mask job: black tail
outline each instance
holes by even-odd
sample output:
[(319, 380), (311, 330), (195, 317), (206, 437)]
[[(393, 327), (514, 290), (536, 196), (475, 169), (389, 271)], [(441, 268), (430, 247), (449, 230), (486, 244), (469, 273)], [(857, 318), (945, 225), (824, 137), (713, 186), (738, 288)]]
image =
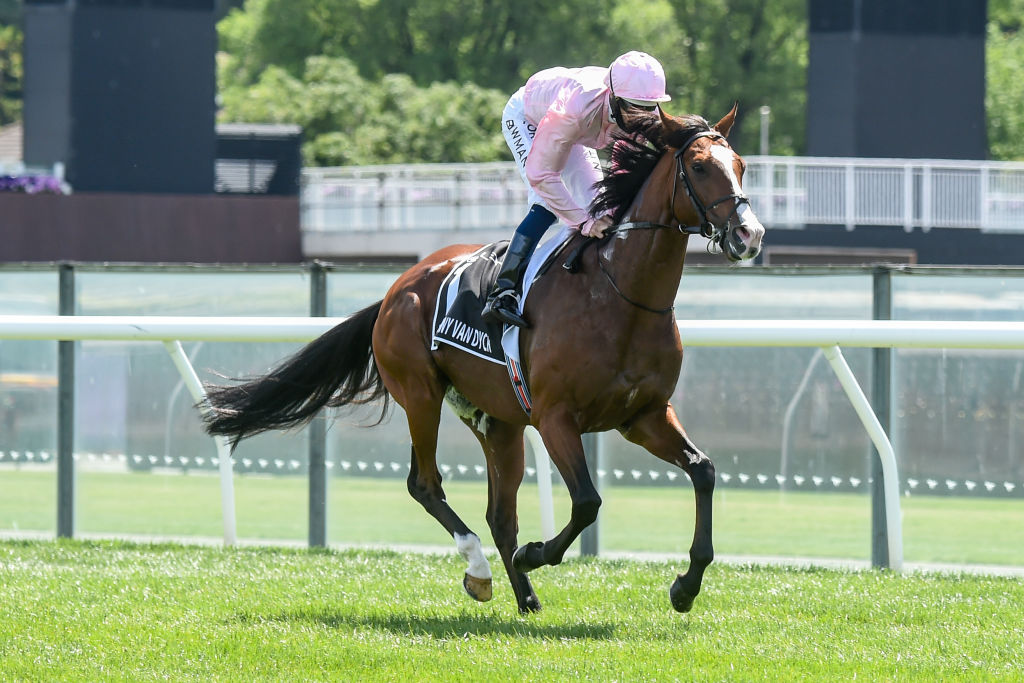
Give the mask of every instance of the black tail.
[(377, 302), (355, 314), (310, 343), (265, 376), (227, 387), (209, 387), (204, 413), (205, 430), (210, 434), (230, 437), (234, 446), (244, 438), (269, 430), (293, 427), (310, 421), (322, 407), (364, 404), (382, 398), (384, 403), (379, 422), (386, 415), (390, 397), (375, 366), (372, 350), (372, 331), (379, 314), (382, 302)]

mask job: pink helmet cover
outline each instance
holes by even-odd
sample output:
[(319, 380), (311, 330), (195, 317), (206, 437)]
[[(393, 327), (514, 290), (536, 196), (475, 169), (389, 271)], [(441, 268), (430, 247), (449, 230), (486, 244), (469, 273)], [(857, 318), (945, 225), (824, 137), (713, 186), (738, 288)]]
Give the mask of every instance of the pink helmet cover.
[(637, 51), (630, 51), (615, 59), (609, 69), (609, 84), (615, 95), (629, 101), (633, 100), (643, 103), (665, 102), (672, 99), (666, 92), (666, 83), (664, 69), (657, 59), (646, 53)]

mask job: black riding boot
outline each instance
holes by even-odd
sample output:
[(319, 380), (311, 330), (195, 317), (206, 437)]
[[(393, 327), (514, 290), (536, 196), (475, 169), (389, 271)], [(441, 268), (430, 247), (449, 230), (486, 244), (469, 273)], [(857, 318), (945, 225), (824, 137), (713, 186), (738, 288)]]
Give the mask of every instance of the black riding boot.
[(483, 320), (491, 323), (500, 322), (519, 327), (530, 327), (528, 323), (518, 312), (522, 277), (536, 244), (537, 240), (517, 231), (513, 236), (503, 260), (495, 283), (489, 295), (482, 313)]

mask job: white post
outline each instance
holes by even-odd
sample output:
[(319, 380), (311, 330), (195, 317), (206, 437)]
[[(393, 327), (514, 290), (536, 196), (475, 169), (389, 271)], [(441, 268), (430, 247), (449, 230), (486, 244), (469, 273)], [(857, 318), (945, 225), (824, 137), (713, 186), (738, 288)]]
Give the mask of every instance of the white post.
[(527, 427), (525, 431), (526, 438), (529, 443), (534, 454), (537, 474), (538, 489), (540, 508), (540, 520), (542, 536), (546, 539), (554, 538), (555, 533), (553, 503), (553, 495), (551, 481), (551, 469), (550, 460), (542, 439), (538, 431), (532, 427)]
[(978, 227), (982, 232), (991, 230), (989, 208), (990, 186), (990, 167), (986, 165), (981, 168), (979, 176), (979, 200)]
[(903, 181), (903, 227), (905, 232), (909, 233), (913, 231), (914, 219), (914, 180), (913, 165), (909, 162), (904, 164)]
[(801, 194), (798, 190), (797, 181), (797, 169), (795, 161), (791, 160), (787, 162), (786, 173), (786, 221), (789, 228), (808, 223), (807, 218), (808, 204), (804, 202), (802, 210), (798, 213), (798, 200)]
[(845, 164), (844, 181), (844, 222), (847, 230), (850, 231), (854, 230), (857, 220), (856, 211), (856, 184), (855, 167), (853, 161), (849, 161)]
[[(222, 514), (225, 545), (232, 546), (237, 543), (233, 481), (233, 472), (231, 462), (231, 448), (227, 438), (220, 436), (214, 437), (218, 454), (222, 502)], [(194, 400), (198, 402), (206, 399), (206, 393), (179, 341), (163, 341), (165, 346)]]
[(770, 154), (769, 136), (770, 124), (770, 117), (771, 109), (769, 105), (764, 105), (759, 108), (760, 118), (760, 134), (759, 155), (766, 156)]
[(932, 169), (930, 164), (924, 163), (922, 167), (921, 201), (922, 209), (921, 222), (923, 232), (928, 232), (933, 226), (932, 180)]
[(856, 380), (838, 346), (828, 346), (821, 349), (828, 360), (879, 453), (884, 481), (889, 568), (900, 572), (903, 562), (903, 552), (898, 473), (894, 450), (867, 399)]

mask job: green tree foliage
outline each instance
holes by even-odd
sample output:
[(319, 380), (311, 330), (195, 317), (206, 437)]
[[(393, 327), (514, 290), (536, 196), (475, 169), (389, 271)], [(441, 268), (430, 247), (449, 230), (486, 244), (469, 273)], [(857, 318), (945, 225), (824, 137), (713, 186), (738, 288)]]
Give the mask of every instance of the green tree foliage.
[[(665, 63), (673, 102), (667, 109), (673, 113), (699, 112), (713, 119), (725, 113), (735, 99), (743, 101), (736, 139), (741, 151), (752, 152), (757, 139), (757, 116), (747, 117), (765, 103), (774, 107), (773, 152), (792, 153), (802, 146), (806, 37), (803, 0), (620, 0), (609, 4), (580, 1), (508, 3), (500, 0), (248, 0), (242, 11), (234, 11), (220, 23), (222, 120), (291, 120), (306, 126), (307, 163), (411, 161), (454, 161), (508, 158), (497, 129), (503, 100), (537, 70), (554, 65), (606, 64), (627, 49), (645, 49)], [(409, 144), (393, 145), (382, 123), (423, 131)], [(346, 61), (355, 71), (326, 69), (313, 56)], [(348, 104), (322, 102), (344, 91)], [(286, 77), (303, 86), (293, 92), (281, 82)], [(430, 129), (434, 124), (458, 125), (457, 131)], [(328, 74), (336, 79), (321, 84), (317, 79)], [(394, 111), (380, 105), (387, 101), (401, 108)], [(257, 107), (253, 99), (269, 98)], [(338, 79), (349, 78), (350, 89)]]
[[(583, 0), (568, 0), (560, 3), (528, 2), (516, 5), (495, 0), (248, 0), (242, 11), (232, 11), (219, 25), (221, 48), (219, 74), (223, 121), (292, 121), (304, 126), (306, 164), (484, 161), (508, 158), (508, 153), (500, 133), (500, 115), (506, 99), (534, 70), (560, 63), (588, 63), (581, 54), (591, 42), (604, 36), (607, 12), (594, 10)], [(576, 33), (566, 41), (567, 26)]]
[(668, 0), (675, 14), (677, 24), (684, 33), (678, 58), (665, 62), (670, 76), (688, 110), (716, 117), (724, 114), (735, 100), (741, 101), (733, 142), (742, 154), (757, 153), (760, 106), (769, 105), (772, 112), (771, 153), (792, 154), (802, 151), (805, 125), (807, 46), (806, 0)]
[[(758, 152), (759, 107), (771, 107), (771, 154), (800, 154), (804, 148), (807, 51), (806, 0), (613, 0), (608, 4), (579, 0), (507, 2), (503, 0), (248, 0), (220, 22), (222, 120), (293, 121), (305, 126), (307, 162), (319, 164), (509, 159), (497, 129), (504, 99), (538, 69), (554, 65), (606, 64), (623, 51), (642, 48), (664, 63), (673, 100), (666, 108), (671, 113), (699, 113), (713, 120), (724, 114), (736, 99), (740, 102), (739, 120), (731, 139), (744, 155)], [(995, 158), (1024, 158), (1024, 88), (1020, 88), (1024, 50), (1020, 28), (1024, 0), (989, 0), (988, 83), (989, 138)]]
[(301, 78), (309, 56), (345, 57), (355, 63), (364, 78), (376, 80), (393, 73), (407, 73), (421, 87), (437, 81), (471, 82), (505, 91), (515, 90), (533, 70), (562, 63), (589, 63), (595, 48), (608, 40), (609, 6), (587, 0), (526, 0), (512, 4), (504, 0), (247, 0), (242, 11), (232, 12), (220, 25), (223, 49), (239, 57), (238, 78), (253, 83), (265, 68), (276, 65)]
[(375, 81), (363, 79), (350, 59), (319, 56), (308, 58), (301, 77), (295, 77), (284, 68), (272, 66), (264, 70), (255, 85), (228, 87), (222, 91), (223, 107), (220, 118), (228, 121), (297, 122), (304, 128), (304, 154), (307, 165), (358, 165), (420, 161), (485, 161), (503, 158), (505, 146), (498, 121), (506, 98), (500, 91), (483, 89), (475, 85), (436, 82), (425, 88), (418, 87), (408, 75), (392, 74)]
[(20, 120), (22, 108), (22, 81), (23, 77), (22, 54), (23, 36), (20, 28), (21, 12), (21, 0), (0, 0), (0, 126)]
[(6, 125), (12, 122), (20, 120), (22, 107), (22, 33), (16, 25), (0, 25), (0, 125)]
[(986, 62), (986, 109), (990, 154), (994, 159), (1013, 160), (1024, 160), (1024, 0), (989, 0), (989, 17)]

